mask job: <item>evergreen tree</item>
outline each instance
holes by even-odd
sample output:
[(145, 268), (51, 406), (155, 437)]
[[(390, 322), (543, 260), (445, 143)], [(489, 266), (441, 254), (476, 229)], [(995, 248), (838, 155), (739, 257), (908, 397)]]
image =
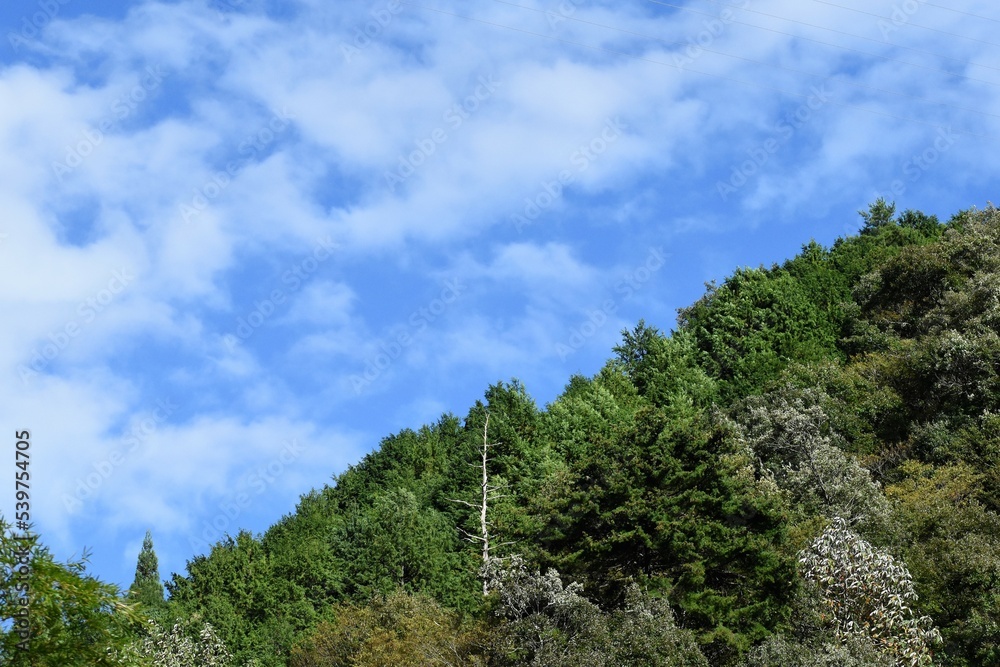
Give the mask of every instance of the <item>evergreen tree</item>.
[(129, 592), (129, 597), (138, 602), (149, 612), (161, 609), (164, 605), (164, 593), (158, 569), (158, 559), (153, 547), (151, 532), (147, 530), (137, 562), (135, 577)]
[[(247, 533), (223, 541), (168, 584), (173, 612), (209, 621), (239, 664), (255, 658), (260, 666), (405, 663), (414, 659), (458, 666), (488, 657), (497, 665), (667, 665), (845, 667), (926, 663), (947, 667), (1000, 664), (1000, 252), (1000, 210), (964, 211), (947, 223), (879, 201), (864, 214), (865, 229), (826, 248), (814, 242), (781, 266), (739, 270), (681, 313), (676, 328), (667, 335), (639, 321), (596, 377), (573, 377), (561, 396), (540, 410), (518, 381), (493, 385), (463, 418), (447, 413), (435, 424), (395, 434), (324, 488), (304, 495), (298, 507), (258, 540)], [(489, 413), (489, 481), (502, 496), (489, 501), (490, 532), (516, 541), (527, 575), (506, 582), (534, 601), (531, 614), (489, 613), (505, 608), (501, 589), (484, 598), (474, 574), (484, 558), (458, 536), (482, 530), (482, 514), (451, 500), (482, 504), (482, 433)], [(560, 575), (586, 586), (587, 599), (562, 582)], [(851, 575), (859, 586), (843, 588), (840, 573)], [(829, 520), (840, 521), (843, 530), (823, 531)], [(630, 596), (636, 582), (650, 593)]]

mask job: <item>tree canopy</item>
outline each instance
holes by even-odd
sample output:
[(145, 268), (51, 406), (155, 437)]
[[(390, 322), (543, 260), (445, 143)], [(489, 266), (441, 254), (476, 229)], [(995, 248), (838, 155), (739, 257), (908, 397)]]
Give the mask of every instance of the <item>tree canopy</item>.
[[(82, 562), (58, 564), (42, 546), (32, 546), (31, 597), (16, 588), (19, 551), (3, 531), (3, 618), (13, 619), (22, 603), (34, 610), (34, 663), (18, 652), (15, 627), (0, 625), (3, 664), (217, 664), (258, 667), (409, 664), (471, 665), (882, 666), (929, 664), (954, 667), (1000, 665), (1000, 213), (995, 209), (961, 211), (946, 222), (880, 200), (863, 213), (864, 229), (827, 247), (811, 241), (783, 265), (738, 269), (680, 313), (669, 333), (642, 321), (625, 331), (607, 363), (593, 377), (573, 376), (559, 397), (540, 409), (519, 380), (495, 383), (463, 415), (443, 414), (437, 422), (386, 436), (377, 448), (323, 487), (303, 493), (296, 508), (261, 535), (228, 535), (169, 579), (165, 602), (151, 536), (147, 533), (128, 596), (85, 575)], [(489, 557), (475, 538), (489, 532)]]

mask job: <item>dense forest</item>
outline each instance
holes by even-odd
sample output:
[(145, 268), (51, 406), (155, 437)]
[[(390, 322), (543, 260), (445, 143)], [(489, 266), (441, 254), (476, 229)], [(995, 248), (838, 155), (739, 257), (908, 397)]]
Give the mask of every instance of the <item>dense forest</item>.
[[(463, 416), (444, 414), (437, 422), (388, 436), (365, 459), (303, 496), (295, 509), (261, 535), (229, 535), (162, 585), (151, 535), (147, 535), (131, 589), (124, 593), (87, 575), (83, 562), (58, 563), (39, 541), (31, 550), (32, 650), (19, 652), (16, 625), (1, 625), (0, 662), (6, 665), (195, 665), (279, 667), (442, 665), (802, 667), (935, 665), (969, 667), (1000, 664), (1000, 210), (964, 210), (946, 222), (878, 200), (863, 214), (863, 228), (828, 248), (813, 242), (780, 266), (739, 269), (684, 310), (669, 333), (641, 322), (623, 334), (610, 359), (594, 377), (572, 376), (560, 397), (541, 409), (518, 380), (494, 384)], [(25, 596), (17, 588), (17, 546), (4, 527), (2, 617), (14, 620)]]

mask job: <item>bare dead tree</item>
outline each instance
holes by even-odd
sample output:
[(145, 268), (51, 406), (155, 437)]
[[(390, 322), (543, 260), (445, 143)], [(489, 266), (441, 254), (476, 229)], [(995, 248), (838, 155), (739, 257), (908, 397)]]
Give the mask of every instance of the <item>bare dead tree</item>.
[[(481, 494), (479, 502), (473, 503), (458, 499), (448, 499), (452, 502), (460, 503), (478, 511), (480, 522), (480, 531), (478, 535), (460, 528), (458, 529), (469, 542), (481, 544), (483, 566), (482, 564), (483, 596), (488, 595), (489, 591), (487, 574), (488, 568), (493, 560), (497, 560), (495, 556), (491, 556), (491, 524), (488, 519), (489, 507), (490, 503), (506, 496), (500, 493), (500, 487), (490, 483), (489, 468), (489, 463), (492, 459), (489, 455), (489, 449), (500, 443), (490, 443), (488, 436), (489, 415), (487, 411), (483, 429), (483, 441), (479, 450), (480, 458), (480, 463), (471, 465), (481, 469)], [(504, 543), (496, 546), (504, 546), (511, 543)]]

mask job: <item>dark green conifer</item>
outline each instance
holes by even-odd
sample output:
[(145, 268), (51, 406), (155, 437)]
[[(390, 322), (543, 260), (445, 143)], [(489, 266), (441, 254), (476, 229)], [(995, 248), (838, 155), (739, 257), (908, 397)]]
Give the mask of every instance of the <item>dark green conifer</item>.
[(141, 551), (138, 557), (135, 578), (129, 592), (130, 599), (137, 601), (149, 610), (164, 606), (164, 592), (158, 569), (158, 559), (153, 547), (151, 532), (147, 531), (145, 535)]

